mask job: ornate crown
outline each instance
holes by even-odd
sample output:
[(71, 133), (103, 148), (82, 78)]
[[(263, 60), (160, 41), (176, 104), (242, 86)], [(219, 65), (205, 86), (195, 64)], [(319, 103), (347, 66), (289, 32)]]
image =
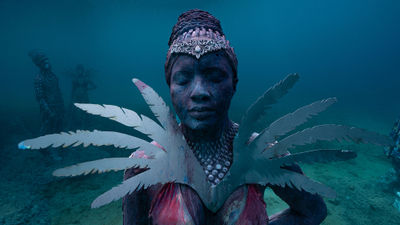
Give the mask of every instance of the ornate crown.
[(173, 53), (182, 53), (189, 54), (194, 56), (198, 59), (203, 55), (209, 52), (216, 51), (222, 49), (230, 48), (229, 41), (226, 40), (224, 35), (221, 36), (218, 31), (214, 32), (214, 31), (210, 29), (206, 30), (205, 28), (194, 28), (196, 29), (191, 29), (187, 32), (185, 32), (180, 36), (174, 40), (169, 49), (168, 54), (169, 55)]

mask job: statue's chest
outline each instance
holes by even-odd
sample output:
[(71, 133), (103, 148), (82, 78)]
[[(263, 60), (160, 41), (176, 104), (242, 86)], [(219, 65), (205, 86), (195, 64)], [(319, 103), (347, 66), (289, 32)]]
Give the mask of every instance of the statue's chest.
[(50, 93), (54, 93), (54, 92), (58, 91), (58, 78), (53, 75), (49, 75), (41, 79), (42, 85), (42, 86), (46, 92)]
[(197, 194), (193, 189), (185, 185), (169, 183), (161, 186), (160, 184), (157, 188), (159, 192), (152, 192), (157, 193), (154, 197), (150, 216), (155, 224), (191, 224), (195, 225), (200, 224), (240, 224), (244, 221), (248, 222), (251, 220), (249, 224), (263, 224), (267, 221), (267, 217), (265, 209), (265, 204), (262, 198), (262, 190), (257, 187), (252, 185), (248, 186), (242, 186), (232, 193), (218, 212), (213, 213), (206, 208)]

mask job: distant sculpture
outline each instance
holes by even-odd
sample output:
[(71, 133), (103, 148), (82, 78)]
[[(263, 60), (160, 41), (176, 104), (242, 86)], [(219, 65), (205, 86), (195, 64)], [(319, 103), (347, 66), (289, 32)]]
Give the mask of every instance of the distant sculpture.
[(89, 103), (89, 98), (88, 91), (96, 89), (96, 85), (90, 80), (90, 71), (85, 69), (82, 64), (78, 64), (73, 75), (72, 88), (71, 94), (70, 113), (70, 127), (75, 129), (78, 128), (82, 128), (87, 127), (88, 119), (87, 114), (73, 105), (75, 103)]
[(400, 182), (400, 116), (395, 123), (390, 134), (390, 135), (393, 140), (393, 145), (390, 146), (385, 149), (385, 154), (389, 157), (387, 158), (391, 158), (394, 169), (396, 174), (397, 179), (396, 177), (397, 182)]
[(36, 76), (34, 80), (34, 86), (36, 98), (39, 104), (40, 108), (41, 126), (40, 133), (41, 135), (46, 134), (60, 132), (62, 129), (64, 113), (64, 104), (61, 92), (59, 86), (58, 77), (52, 72), (48, 57), (44, 53), (34, 50), (29, 52), (29, 56), (30, 56), (33, 62), (40, 70)]

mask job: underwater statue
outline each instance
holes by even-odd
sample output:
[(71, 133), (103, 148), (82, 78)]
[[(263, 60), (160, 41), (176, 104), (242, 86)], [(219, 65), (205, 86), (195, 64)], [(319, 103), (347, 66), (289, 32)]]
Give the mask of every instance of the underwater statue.
[(392, 137), (393, 142), (390, 146), (385, 148), (385, 153), (389, 159), (390, 158), (392, 160), (392, 164), (396, 174), (396, 181), (400, 183), (400, 116), (394, 124), (390, 135), (391, 139)]
[(90, 72), (89, 70), (85, 70), (84, 66), (82, 64), (78, 64), (76, 67), (73, 82), (72, 80), (72, 85), (71, 102), (76, 103), (87, 103), (89, 102), (89, 98), (88, 91), (90, 91), (96, 89), (96, 86), (90, 78)]
[[(299, 79), (298, 74), (291, 74), (270, 88), (251, 105), (243, 116), (239, 124), (229, 119), (228, 113), (238, 80), (236, 55), (225, 37), (218, 20), (206, 11), (190, 10), (180, 15), (170, 38), (165, 70), (165, 77), (170, 89), (172, 103), (180, 123), (162, 98), (149, 86), (137, 79), (133, 81), (158, 121), (125, 108), (111, 105), (85, 104), (74, 104), (79, 108), (91, 114), (105, 117), (132, 128), (148, 136), (151, 142), (123, 133), (112, 131), (87, 131), (65, 132), (47, 135), (21, 142), (19, 146), (25, 149), (38, 149), (51, 147), (103, 146), (107, 145), (134, 151), (129, 158), (106, 158), (74, 165), (54, 171), (53, 175), (61, 177), (85, 175), (90, 173), (125, 170), (124, 181), (95, 199), (91, 206), (97, 208), (123, 198), (123, 221), (124, 225), (141, 224), (160, 224), (164, 225), (181, 224), (235, 224), (242, 225), (269, 224), (273, 225), (320, 224), (327, 216), (327, 209), (322, 197), (335, 198), (334, 190), (305, 176), (297, 163), (331, 162), (356, 158), (356, 152), (339, 149), (317, 149), (301, 152), (289, 153), (298, 146), (314, 143), (319, 140), (343, 140), (385, 145), (391, 141), (389, 137), (353, 127), (333, 124), (319, 125), (293, 133), (294, 129), (336, 102), (335, 98), (324, 99), (302, 107), (276, 120), (260, 131), (254, 131), (262, 116), (268, 116), (269, 110)], [(280, 198), (288, 204), (290, 208), (268, 217), (263, 196), (266, 187), (270, 187)]]
[(40, 133), (41, 135), (58, 132), (62, 131), (63, 127), (64, 109), (64, 104), (61, 92), (59, 86), (58, 78), (52, 71), (48, 58), (45, 54), (39, 51), (33, 50), (28, 53), (34, 64), (38, 67), (40, 71), (36, 76), (34, 82), (35, 95), (40, 107), (41, 125)]
[(82, 64), (78, 64), (75, 69), (75, 73), (73, 73), (73, 77), (71, 95), (71, 100), (69, 109), (70, 117), (69, 123), (69, 127), (75, 129), (79, 128), (80, 129), (84, 128), (88, 126), (88, 118), (87, 114), (76, 108), (73, 104), (76, 103), (89, 103), (89, 96), (88, 92), (92, 90), (96, 89), (96, 86), (90, 78), (90, 71), (85, 69)]

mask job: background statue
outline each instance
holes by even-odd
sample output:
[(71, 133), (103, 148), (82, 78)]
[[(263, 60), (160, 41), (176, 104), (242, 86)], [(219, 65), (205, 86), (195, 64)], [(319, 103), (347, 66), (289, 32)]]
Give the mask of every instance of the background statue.
[(77, 64), (75, 71), (72, 75), (73, 81), (72, 79), (71, 101), (69, 107), (70, 118), (69, 122), (69, 126), (71, 129), (84, 128), (88, 129), (88, 124), (89, 120), (88, 115), (81, 110), (77, 108), (72, 104), (77, 103), (89, 103), (89, 96), (88, 91), (96, 89), (96, 85), (92, 82), (91, 77), (91, 73), (89, 70), (85, 70), (84, 66), (81, 64)]
[(40, 108), (41, 126), (40, 133), (41, 135), (46, 134), (59, 132), (62, 130), (64, 113), (64, 104), (61, 92), (59, 86), (58, 77), (51, 71), (51, 66), (47, 57), (44, 53), (34, 50), (29, 52), (29, 56), (30, 56), (34, 64), (39, 68), (39, 72), (36, 76), (34, 80), (34, 86), (36, 98), (39, 104)]
[(394, 181), (399, 187), (400, 179), (400, 116), (394, 124), (390, 135), (391, 139), (392, 137), (393, 143), (391, 146), (385, 147), (384, 151), (388, 158), (390, 158), (395, 172), (394, 176), (396, 176), (394, 180)]
[(400, 213), (400, 190), (399, 192), (400, 184), (400, 116), (395, 122), (391, 131), (390, 136), (393, 140), (393, 144), (384, 148), (384, 152), (387, 157), (392, 161), (393, 169), (388, 172), (384, 177), (383, 175), (381, 182), (387, 185), (387, 187), (390, 192), (395, 191), (395, 197), (393, 205)]
[(390, 157), (392, 158), (392, 161), (394, 168), (395, 169), (398, 181), (400, 182), (400, 116), (395, 123), (393, 127), (392, 131), (390, 135), (392, 138), (394, 142), (393, 146), (391, 146), (389, 156)]

